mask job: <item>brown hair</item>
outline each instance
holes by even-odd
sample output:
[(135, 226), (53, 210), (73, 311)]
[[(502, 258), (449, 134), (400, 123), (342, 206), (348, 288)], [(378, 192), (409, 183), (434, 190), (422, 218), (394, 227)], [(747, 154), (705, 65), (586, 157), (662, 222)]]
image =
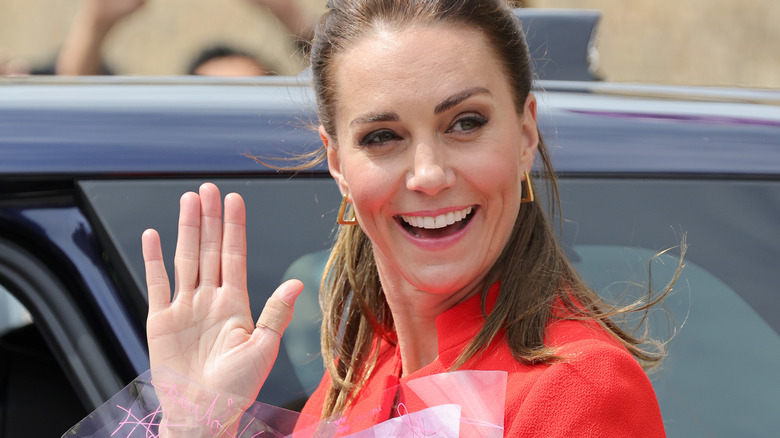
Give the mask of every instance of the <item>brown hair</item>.
[[(612, 334), (645, 366), (657, 363), (663, 356), (662, 344), (647, 349), (648, 340), (625, 332), (610, 320), (612, 316), (629, 311), (646, 310), (661, 299), (670, 288), (656, 298), (650, 297), (620, 308), (605, 304), (579, 277), (556, 240), (552, 226), (539, 202), (521, 204), (510, 239), (488, 274), (482, 295), (484, 308), (487, 288), (496, 281), (502, 282), (498, 299), (484, 326), (455, 364), (455, 369), (479, 353), (504, 329), (507, 343), (515, 358), (526, 363), (548, 363), (559, 358), (543, 344), (545, 329), (555, 306), (563, 305), (569, 318), (594, 320)], [(336, 85), (333, 69), (339, 55), (379, 26), (401, 29), (411, 25), (457, 25), (478, 28), (505, 69), (505, 73), (514, 92), (516, 111), (522, 112), (533, 82), (530, 56), (520, 24), (507, 2), (500, 0), (329, 0), (327, 10), (316, 29), (311, 51), (313, 81), (320, 121), (327, 133), (335, 140), (334, 114)], [(359, 226), (347, 226), (340, 229), (326, 267), (321, 287), (323, 359), (333, 381), (321, 416), (326, 417), (341, 413), (360, 390), (376, 363), (380, 337), (394, 344), (394, 322), (380, 285), (371, 242)], [(549, 186), (550, 206), (558, 205), (558, 191), (548, 152), (540, 136), (538, 154)], [(324, 161), (325, 147), (307, 156), (314, 162)]]

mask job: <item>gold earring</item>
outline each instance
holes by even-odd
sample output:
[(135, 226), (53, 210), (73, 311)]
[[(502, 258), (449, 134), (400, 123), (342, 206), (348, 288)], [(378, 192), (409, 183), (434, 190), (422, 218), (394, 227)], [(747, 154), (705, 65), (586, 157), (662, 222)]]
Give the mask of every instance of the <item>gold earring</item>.
[(356, 218), (353, 213), (351, 219), (346, 219), (345, 217), (348, 195), (344, 195), (342, 199), (337, 217), (337, 223), (341, 225), (355, 225), (358, 223)]
[(521, 203), (529, 203), (534, 201), (534, 194), (532, 186), (531, 177), (529, 173), (525, 171), (525, 184), (526, 188), (525, 192), (526, 192), (525, 196), (521, 197)]

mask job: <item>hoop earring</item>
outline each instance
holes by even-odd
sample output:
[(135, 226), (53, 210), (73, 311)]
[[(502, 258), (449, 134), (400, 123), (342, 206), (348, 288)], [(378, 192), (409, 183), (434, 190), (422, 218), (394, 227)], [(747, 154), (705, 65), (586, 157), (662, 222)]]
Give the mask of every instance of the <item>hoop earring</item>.
[(358, 223), (356, 218), (353, 212), (351, 220), (345, 218), (346, 207), (348, 202), (347, 201), (348, 196), (344, 195), (341, 202), (337, 217), (337, 223), (340, 225), (355, 225)]
[(534, 202), (534, 194), (532, 186), (531, 177), (529, 173), (525, 171), (525, 189), (526, 195), (521, 197), (521, 203), (527, 203)]

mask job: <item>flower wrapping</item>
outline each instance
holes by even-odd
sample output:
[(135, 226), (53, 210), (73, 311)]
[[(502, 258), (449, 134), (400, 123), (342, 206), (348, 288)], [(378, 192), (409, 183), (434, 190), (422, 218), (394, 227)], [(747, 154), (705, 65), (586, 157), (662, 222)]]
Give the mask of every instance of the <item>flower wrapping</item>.
[(387, 413), (388, 418), (365, 430), (351, 430), (350, 417), (318, 421), (314, 419), (301, 420), (301, 414), (259, 402), (243, 399), (234, 395), (217, 392), (165, 368), (157, 368), (143, 374), (65, 433), (62, 438), (147, 438), (193, 436), (223, 438), (285, 437), (302, 438), (329, 438), (338, 437), (359, 438), (390, 437), (495, 438), (502, 437), (507, 375), (501, 371), (458, 371), (417, 378), (389, 389), (384, 396), (395, 401), (392, 412)]

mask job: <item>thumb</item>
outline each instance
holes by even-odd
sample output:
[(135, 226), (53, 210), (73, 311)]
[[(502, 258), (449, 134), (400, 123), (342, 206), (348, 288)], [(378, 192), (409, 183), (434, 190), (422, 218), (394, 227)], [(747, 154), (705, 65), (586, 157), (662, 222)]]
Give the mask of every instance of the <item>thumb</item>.
[(303, 289), (303, 284), (298, 280), (294, 280), (287, 281), (280, 285), (268, 299), (258, 320), (256, 326), (258, 328), (269, 329), (281, 336), (289, 324), (293, 316), (294, 308), (294, 302)]

